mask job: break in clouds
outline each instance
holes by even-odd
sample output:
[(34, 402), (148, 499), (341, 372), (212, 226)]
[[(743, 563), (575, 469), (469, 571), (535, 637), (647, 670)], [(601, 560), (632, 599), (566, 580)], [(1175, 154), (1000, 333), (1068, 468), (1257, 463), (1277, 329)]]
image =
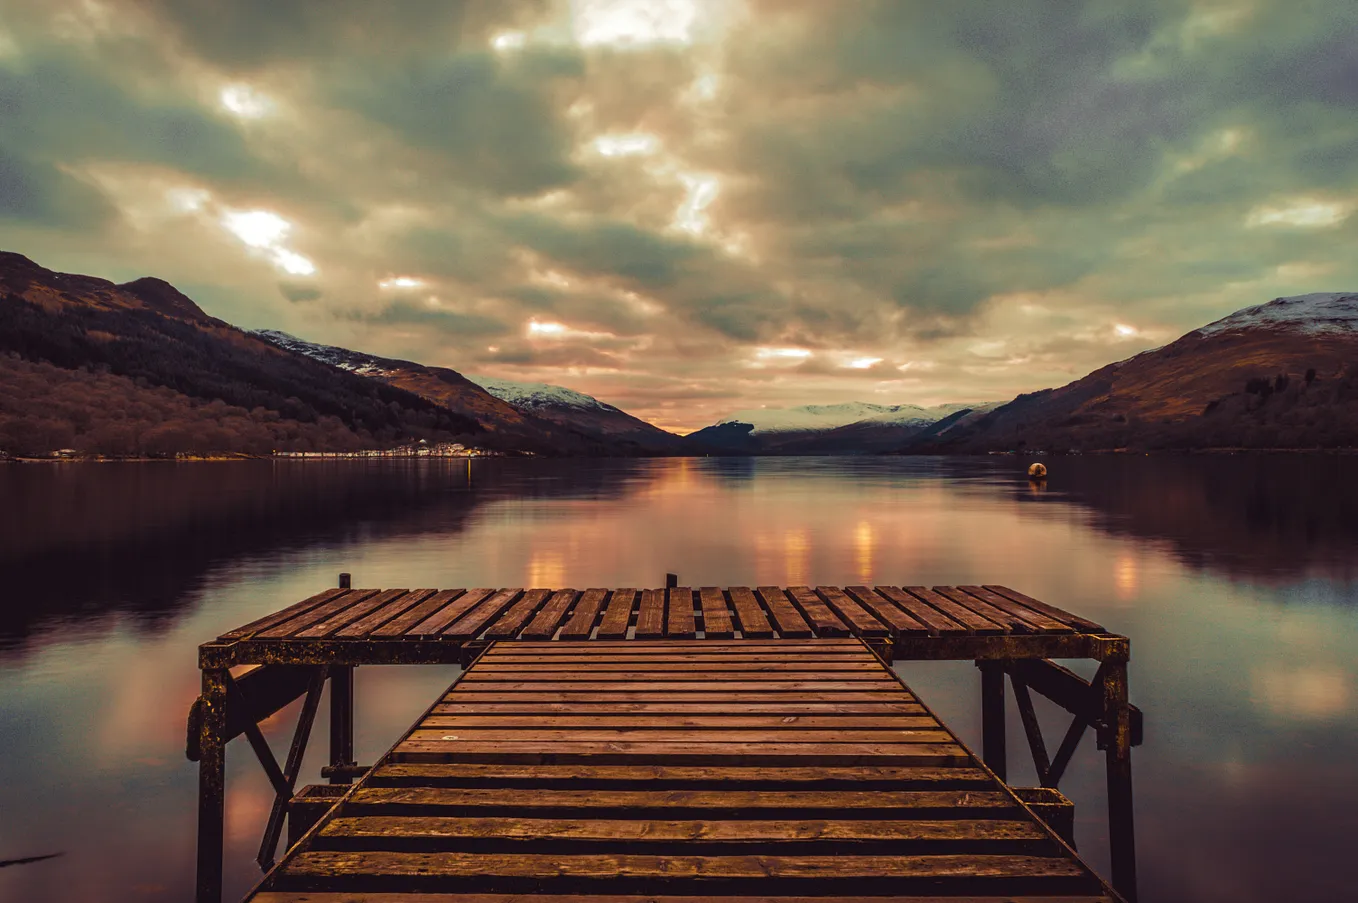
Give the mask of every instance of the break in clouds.
[(52, 268), (125, 280), (150, 273), (172, 281), (216, 316), (248, 328), (275, 327), (315, 340), (482, 374), (571, 385), (673, 429), (693, 429), (738, 408), (851, 400), (920, 404), (997, 399), (1066, 381), (1242, 307), (1287, 294), (1358, 287), (1358, 5), (1350, 1), (842, 2), (815, 0), (468, 0), (457, 2), (326, 0), (8, 0), (0, 14), (0, 244)]

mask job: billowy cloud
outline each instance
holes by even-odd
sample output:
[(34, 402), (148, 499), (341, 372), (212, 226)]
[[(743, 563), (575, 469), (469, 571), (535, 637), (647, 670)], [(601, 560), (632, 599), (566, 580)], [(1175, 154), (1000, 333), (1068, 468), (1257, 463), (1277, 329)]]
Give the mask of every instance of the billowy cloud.
[(1358, 43), (1358, 7), (1346, 0), (1163, 0), (1152, 4), (889, 0), (844, 4), (805, 0), (397, 0), (377, 6), (357, 0), (11, 0), (0, 33), (0, 245), (56, 268), (117, 278), (167, 277), (226, 320), (477, 373), (572, 385), (674, 428), (695, 428), (737, 408), (851, 400), (922, 404), (1004, 396), (1060, 383), (1272, 296), (1358, 286)]

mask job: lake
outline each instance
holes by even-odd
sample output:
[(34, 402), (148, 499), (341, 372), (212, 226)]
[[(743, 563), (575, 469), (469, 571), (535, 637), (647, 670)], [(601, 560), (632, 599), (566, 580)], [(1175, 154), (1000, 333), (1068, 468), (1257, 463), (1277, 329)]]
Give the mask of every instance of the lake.
[[(1133, 753), (1140, 883), (1143, 901), (1353, 900), (1348, 868), (1358, 817), (1358, 458), (1290, 456), (1156, 457), (1047, 457), (1047, 485), (1031, 486), (1016, 458), (804, 458), (55, 464), (0, 467), (0, 861), (59, 853), (58, 858), (0, 868), (0, 901), (184, 901), (192, 897), (197, 773), (184, 756), (186, 711), (198, 692), (197, 644), (334, 583), (340, 570), (353, 573), (355, 586), (657, 586), (672, 571), (687, 585), (1003, 583), (1091, 618), (1132, 639), (1131, 699), (1146, 712), (1145, 743)], [(442, 667), (364, 667), (356, 672), (358, 759), (370, 764), (456, 674)], [(266, 780), (243, 739), (228, 748), (226, 899), (238, 899), (260, 876), (253, 859), (272, 797)], [(900, 673), (975, 749), (979, 749), (979, 677), (971, 663), (904, 664)], [(1107, 875), (1102, 757), (1088, 734), (1061, 786), (1076, 803), (1078, 847), (1097, 869)], [(1010, 780), (1036, 784), (1012, 698), (1009, 705)], [(302, 779), (317, 780), (328, 731), (323, 705)], [(296, 705), (264, 725), (276, 751), (287, 749)], [(1066, 723), (1037, 700), (1051, 747)]]

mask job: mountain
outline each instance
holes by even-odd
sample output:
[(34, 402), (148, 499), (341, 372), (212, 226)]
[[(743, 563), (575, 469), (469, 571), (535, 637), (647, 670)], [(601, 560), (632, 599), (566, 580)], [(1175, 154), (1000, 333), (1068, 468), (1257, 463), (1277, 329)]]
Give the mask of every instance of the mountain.
[(946, 404), (927, 408), (914, 405), (885, 405), (857, 402), (828, 405), (809, 405), (787, 408), (764, 408), (735, 412), (717, 423), (690, 434), (687, 440), (730, 454), (866, 454), (897, 449), (910, 438), (943, 419), (965, 412), (994, 407), (994, 403), (974, 405)]
[(399, 386), (475, 420), (491, 434), (516, 442), (522, 448), (559, 454), (612, 455), (674, 453), (682, 444), (679, 438), (585, 394), (558, 386), (518, 383), (482, 377), (470, 378), (448, 368), (428, 366), (409, 361), (379, 357), (343, 348), (310, 342), (276, 330), (258, 330), (254, 334), (286, 349), (360, 376)]
[(980, 452), (1032, 449), (1056, 450), (1290, 448), (1349, 448), (1358, 446), (1358, 293), (1320, 293), (1280, 298), (1242, 310), (1190, 332), (1170, 344), (1109, 365), (1063, 387), (1023, 395), (967, 425), (938, 436), (921, 435), (905, 445), (905, 451), (920, 453)]
[(586, 394), (560, 386), (537, 383), (523, 383), (483, 376), (472, 376), (471, 380), (502, 401), (544, 420), (581, 431), (608, 442), (624, 442), (650, 453), (679, 453), (689, 447), (683, 438), (664, 430)]
[(0, 449), (23, 455), (63, 448), (110, 454), (167, 454), (177, 452), (267, 452), (273, 450), (344, 450), (389, 446), (417, 440), (479, 442), (485, 434), (476, 421), (405, 389), (363, 378), (277, 346), (212, 317), (168, 283), (149, 277), (122, 284), (94, 277), (53, 272), (18, 254), (0, 251)]

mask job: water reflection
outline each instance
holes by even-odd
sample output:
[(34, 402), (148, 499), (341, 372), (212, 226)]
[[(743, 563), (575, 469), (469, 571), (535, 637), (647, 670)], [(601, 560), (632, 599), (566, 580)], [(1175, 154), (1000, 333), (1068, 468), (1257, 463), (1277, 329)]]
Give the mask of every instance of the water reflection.
[[(0, 870), (0, 899), (182, 900), (192, 883), (195, 771), (183, 758), (184, 713), (197, 690), (196, 644), (330, 583), (342, 569), (366, 586), (658, 585), (667, 571), (689, 584), (1005, 583), (1079, 611), (1133, 637), (1132, 697), (1148, 714), (1147, 742), (1135, 755), (1144, 900), (1263, 901), (1305, 887), (1311, 899), (1340, 899), (1348, 888), (1319, 864), (1338, 860), (1338, 840), (1358, 829), (1358, 667), (1354, 564), (1358, 541), (1358, 459), (1336, 458), (1050, 458), (1046, 489), (1031, 487), (1018, 459), (709, 459), (675, 460), (164, 464), (0, 467), (0, 741), (0, 860), (64, 851), (62, 858)], [(452, 676), (446, 669), (363, 668), (358, 679), (360, 757), (378, 756)], [(251, 861), (270, 798), (267, 782), (242, 746), (231, 751), (227, 825), (230, 892), (239, 893), (256, 877)], [(902, 665), (908, 680), (974, 745), (979, 738), (974, 667)], [(1097, 866), (1104, 832), (1099, 753), (1087, 739), (1061, 785), (1077, 802), (1077, 836)], [(286, 710), (264, 727), (278, 750), (286, 743), (295, 711)], [(323, 744), (315, 745), (303, 773), (315, 775)], [(1023, 750), (1022, 729), (1014, 722), (1008, 746)], [(1066, 727), (1043, 709), (1050, 737)], [(315, 736), (326, 736), (324, 706)]]

